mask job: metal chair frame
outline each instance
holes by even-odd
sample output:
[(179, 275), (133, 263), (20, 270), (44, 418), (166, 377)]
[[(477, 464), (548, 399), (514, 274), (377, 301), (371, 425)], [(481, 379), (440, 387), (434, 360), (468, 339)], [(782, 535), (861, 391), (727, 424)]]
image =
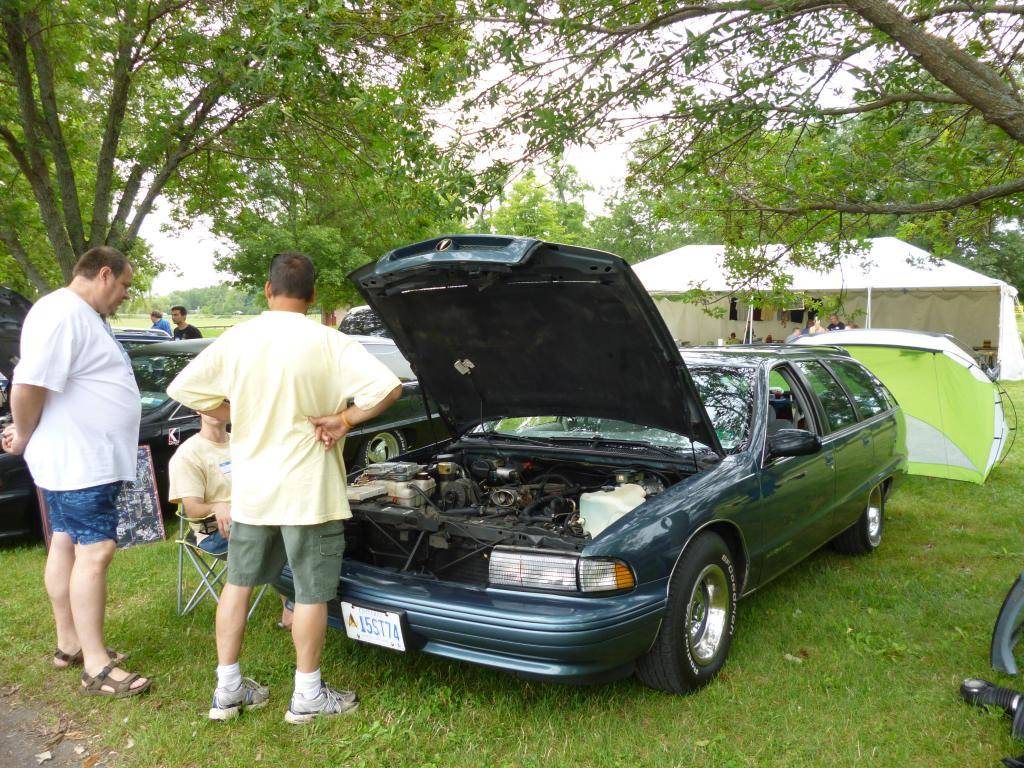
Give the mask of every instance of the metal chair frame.
[[(212, 598), (215, 603), (219, 604), (219, 592), (225, 583), (227, 564), (227, 552), (218, 555), (199, 548), (190, 524), (204, 522), (212, 518), (213, 514), (200, 518), (190, 518), (185, 513), (183, 505), (179, 504), (177, 510), (179, 521), (179, 530), (177, 539), (178, 553), (177, 612), (180, 617), (194, 610), (206, 597)], [(186, 586), (185, 571), (185, 561), (186, 557), (190, 560), (199, 577), (199, 582), (186, 601), (185, 592), (192, 587)], [(269, 585), (263, 584), (258, 589), (247, 614), (247, 620), (254, 614)]]

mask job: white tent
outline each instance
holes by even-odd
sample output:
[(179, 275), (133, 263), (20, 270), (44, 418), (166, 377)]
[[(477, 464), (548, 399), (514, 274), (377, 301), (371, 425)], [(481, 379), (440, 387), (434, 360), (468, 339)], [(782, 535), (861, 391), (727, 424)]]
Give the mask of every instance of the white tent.
[[(1024, 380), (1024, 351), (1016, 324), (1017, 289), (1004, 282), (941, 259), (894, 237), (868, 239), (865, 248), (841, 257), (834, 268), (824, 271), (790, 267), (791, 289), (812, 298), (841, 297), (844, 318), (856, 316), (859, 325), (949, 333), (982, 354), (997, 358), (1003, 379)], [(749, 316), (748, 307), (740, 302), (733, 321), (729, 319), (730, 299), (752, 287), (731, 285), (723, 265), (724, 245), (689, 245), (639, 263), (633, 268), (660, 310), (675, 338), (695, 344), (713, 343), (734, 333), (742, 340)], [(762, 319), (751, 320), (755, 337), (782, 340), (802, 323), (785, 307), (760, 312)], [(699, 306), (673, 299), (694, 288), (710, 292), (725, 315), (720, 319), (709, 315)], [(783, 253), (783, 246), (766, 246), (766, 254)]]

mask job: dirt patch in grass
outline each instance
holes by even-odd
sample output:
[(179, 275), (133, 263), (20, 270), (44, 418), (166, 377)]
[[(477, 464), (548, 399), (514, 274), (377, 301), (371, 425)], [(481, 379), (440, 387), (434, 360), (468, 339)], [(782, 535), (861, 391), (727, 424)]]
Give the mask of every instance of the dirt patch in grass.
[(40, 765), (46, 768), (108, 768), (114, 765), (116, 754), (95, 745), (96, 737), (82, 730), (66, 716), (49, 713), (22, 693), (19, 685), (0, 686), (0, 764), (6, 768), (35, 768)]

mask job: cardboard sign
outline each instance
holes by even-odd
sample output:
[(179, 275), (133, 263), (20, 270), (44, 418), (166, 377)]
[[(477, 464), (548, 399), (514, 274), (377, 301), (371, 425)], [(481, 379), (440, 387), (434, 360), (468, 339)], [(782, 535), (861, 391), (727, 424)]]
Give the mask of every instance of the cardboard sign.
[[(148, 445), (140, 445), (138, 449), (136, 479), (134, 483), (125, 483), (117, 498), (116, 505), (118, 510), (117, 541), (118, 549), (164, 540), (165, 534), (151, 450)], [(48, 548), (52, 534), (48, 506), (41, 490), (37, 490), (40, 511), (45, 540)]]

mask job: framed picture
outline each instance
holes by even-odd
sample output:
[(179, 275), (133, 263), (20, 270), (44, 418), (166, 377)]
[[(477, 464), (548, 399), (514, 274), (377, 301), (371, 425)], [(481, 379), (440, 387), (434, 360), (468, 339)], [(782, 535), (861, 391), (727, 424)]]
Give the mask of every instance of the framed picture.
[[(166, 538), (150, 446), (146, 445), (138, 445), (136, 479), (134, 483), (125, 484), (118, 496), (116, 504), (118, 510), (117, 543), (118, 548), (125, 548), (137, 545), (161, 541)], [(49, 512), (43, 493), (37, 489), (40, 513), (45, 540), (48, 548), (52, 533)]]

